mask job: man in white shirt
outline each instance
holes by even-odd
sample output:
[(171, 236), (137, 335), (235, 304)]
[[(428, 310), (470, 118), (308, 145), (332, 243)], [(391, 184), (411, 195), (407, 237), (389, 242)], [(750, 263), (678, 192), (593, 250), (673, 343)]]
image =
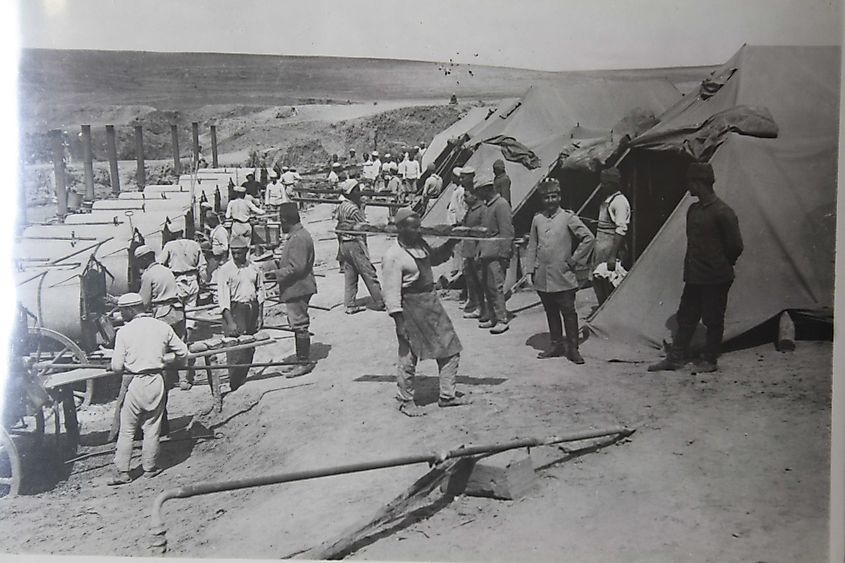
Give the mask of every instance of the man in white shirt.
[(453, 182), (455, 187), (451, 195), (450, 200), (447, 206), (447, 222), (451, 225), (457, 225), (461, 223), (466, 212), (466, 205), (464, 199), (464, 188), (461, 182), (462, 167), (457, 167), (452, 170), (453, 178)]
[(405, 159), (405, 169), (404, 182), (406, 186), (406, 190), (411, 193), (416, 193), (417, 189), (417, 183), (421, 175), (420, 164), (418, 161), (412, 158)]
[(207, 261), (207, 282), (214, 283), (214, 274), (220, 266), (228, 260), (229, 248), (229, 235), (225, 228), (220, 222), (219, 216), (215, 213), (209, 211), (206, 215), (206, 224), (210, 230), (208, 237), (210, 244), (210, 255)]
[(130, 483), (132, 479), (129, 473), (134, 436), (139, 424), (143, 432), (142, 455), (142, 466), (145, 477), (151, 478), (162, 472), (157, 465), (159, 440), (166, 402), (167, 392), (163, 377), (163, 370), (170, 354), (177, 360), (184, 360), (188, 354), (188, 347), (165, 322), (153, 318), (144, 311), (144, 302), (138, 293), (126, 293), (118, 299), (121, 316), (127, 323), (117, 331), (114, 350), (111, 361), (111, 370), (123, 378), (127, 390), (120, 410), (120, 425), (114, 459), (116, 474), (108, 484), (119, 485)]
[(288, 201), (284, 186), (278, 181), (280, 177), (279, 173), (275, 170), (272, 170), (270, 174), (270, 183), (268, 183), (265, 189), (265, 204), (267, 207), (268, 211), (277, 212), (282, 203)]
[(263, 215), (264, 212), (258, 207), (253, 204), (251, 200), (246, 198), (246, 188), (242, 186), (235, 186), (233, 189), (233, 199), (228, 202), (226, 213), (226, 218), (233, 220), (231, 231), (230, 244), (236, 240), (242, 240), (249, 246), (252, 242), (252, 226), (250, 220), (253, 215)]
[(372, 151), (372, 161), (370, 171), (371, 179), (375, 180), (381, 172), (382, 163), (379, 157), (379, 151)]
[(613, 289), (613, 285), (610, 281), (609, 276), (615, 269), (617, 260), (621, 259), (623, 246), (631, 218), (631, 210), (630, 203), (620, 190), (621, 182), (621, 174), (617, 168), (609, 168), (602, 171), (600, 177), (601, 186), (600, 193), (603, 198), (599, 211), (597, 230), (594, 248), (593, 261), (593, 287), (600, 306), (609, 296)]
[(337, 188), (339, 181), (339, 177), (338, 173), (341, 168), (341, 164), (338, 162), (334, 162), (329, 173), (328, 172), (327, 180), (330, 188)]

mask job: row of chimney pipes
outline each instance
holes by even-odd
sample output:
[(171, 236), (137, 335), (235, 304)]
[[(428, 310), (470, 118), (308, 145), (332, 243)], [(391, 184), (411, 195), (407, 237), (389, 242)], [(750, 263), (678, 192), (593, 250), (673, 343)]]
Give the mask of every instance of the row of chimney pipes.
[[(60, 130), (50, 130), (50, 136), (55, 178), (55, 187), (57, 202), (57, 214), (61, 217), (66, 217), (68, 210), (68, 202), (65, 172), (65, 161), (64, 132)], [(90, 202), (95, 200), (94, 185), (91, 125), (82, 125), (81, 129), (85, 191), (83, 199)], [(114, 125), (105, 125), (108, 157), (110, 165), (110, 181), (114, 195), (120, 194), (120, 184), (117, 153), (116, 135)], [(138, 189), (142, 191), (146, 184), (144, 164), (143, 133), (142, 125), (134, 125), (137, 167), (136, 178)], [(171, 124), (173, 162), (175, 175), (181, 174), (181, 166), (177, 125)], [(192, 122), (193, 157), (192, 161), (193, 169), (197, 166), (200, 152), (199, 137), (199, 122)], [(217, 134), (216, 125), (210, 125), (210, 132), (212, 155), (212, 168), (218, 168)]]

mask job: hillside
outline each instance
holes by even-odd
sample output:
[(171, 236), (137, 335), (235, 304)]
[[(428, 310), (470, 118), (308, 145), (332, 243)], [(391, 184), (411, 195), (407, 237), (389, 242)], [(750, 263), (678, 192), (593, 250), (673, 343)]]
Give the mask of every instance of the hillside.
[(202, 106), (224, 104), (273, 106), (295, 104), (369, 102), (376, 100), (437, 100), (440, 104), (454, 93), (461, 99), (494, 99), (521, 95), (529, 84), (600, 78), (666, 78), (684, 90), (703, 76), (708, 68), (687, 68), (578, 72), (549, 72), (486, 66), (399, 60), (198, 53), (166, 53), (115, 51), (70, 51), (27, 49), (22, 52), (19, 81), (22, 119), (27, 130), (69, 125), (68, 118), (84, 107), (147, 106), (161, 110), (190, 111)]

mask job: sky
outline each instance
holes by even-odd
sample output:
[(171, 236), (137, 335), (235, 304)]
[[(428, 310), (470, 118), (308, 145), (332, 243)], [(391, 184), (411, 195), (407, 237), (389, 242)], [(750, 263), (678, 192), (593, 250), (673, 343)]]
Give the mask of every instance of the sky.
[(388, 58), (445, 61), (548, 70), (572, 70), (715, 65), (729, 58), (742, 44), (841, 45), (842, 22), (839, 0), (413, 0), (134, 0), (19, 0), (22, 46), (44, 48), (247, 53)]

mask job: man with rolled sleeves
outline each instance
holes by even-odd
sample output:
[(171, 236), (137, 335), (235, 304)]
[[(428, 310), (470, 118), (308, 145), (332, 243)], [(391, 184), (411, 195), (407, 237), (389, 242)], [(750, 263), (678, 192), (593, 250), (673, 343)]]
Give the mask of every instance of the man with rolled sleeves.
[(449, 240), (440, 246), (431, 248), (420, 234), (420, 216), (409, 208), (400, 208), (396, 215), (397, 240), (383, 256), (382, 273), (385, 283), (385, 296), (388, 312), (394, 321), (398, 345), (397, 380), (397, 398), (400, 412), (410, 417), (424, 415), (415, 402), (414, 381), (416, 366), (419, 360), (434, 359), (438, 363), (440, 384), (438, 405), (443, 408), (469, 404), (465, 398), (458, 398), (456, 381), (462, 345), (435, 289), (432, 267), (448, 260), (457, 241)]
[(551, 348), (540, 353), (537, 358), (542, 359), (565, 356), (577, 365), (585, 363), (578, 350), (578, 318), (575, 306), (575, 299), (579, 284), (575, 271), (578, 265), (586, 261), (593, 247), (594, 236), (577, 215), (560, 207), (561, 198), (559, 182), (550, 179), (542, 182), (538, 189), (545, 208), (534, 216), (530, 231), (526, 257), (526, 269), (531, 283), (538, 294), (546, 314), (550, 332)]
[(502, 240), (479, 240), (477, 256), (482, 274), (482, 285), (487, 303), (489, 318), (479, 323), (479, 328), (490, 329), (491, 334), (500, 334), (509, 330), (509, 319), (505, 304), (504, 289), (505, 277), (513, 251), (514, 230), (510, 204), (495, 191), (492, 178), (477, 180), (477, 192), (484, 203), (484, 221), (483, 226), (487, 228), (487, 236)]
[(744, 248), (737, 216), (733, 210), (715, 194), (713, 187), (716, 178), (710, 163), (694, 163), (689, 166), (687, 174), (688, 193), (699, 200), (689, 207), (687, 214), (687, 248), (684, 264), (684, 287), (676, 317), (678, 325), (677, 333), (665, 359), (648, 367), (649, 371), (676, 370), (683, 366), (689, 351), (689, 347), (699, 320), (706, 326), (705, 344), (701, 359), (695, 369), (696, 373), (716, 372), (724, 330), (724, 323), (729, 291), (734, 279), (734, 267)]
[(129, 473), (134, 437), (139, 424), (143, 432), (142, 455), (142, 467), (146, 478), (154, 477), (161, 471), (157, 464), (160, 438), (166, 402), (167, 388), (163, 379), (163, 369), (170, 354), (175, 361), (182, 361), (188, 354), (187, 346), (166, 323), (151, 317), (145, 310), (141, 294), (127, 293), (118, 298), (118, 306), (126, 323), (117, 333), (111, 363), (111, 370), (123, 378), (126, 389), (123, 401), (119, 408), (120, 425), (114, 457), (116, 473), (109, 485), (120, 485), (129, 483), (132, 479)]
[(219, 267), (228, 260), (229, 250), (229, 235), (225, 228), (221, 223), (218, 214), (209, 211), (206, 216), (206, 223), (210, 229), (209, 235), (210, 249), (210, 254), (207, 260), (207, 280), (210, 284), (214, 282), (214, 274)]
[[(176, 281), (178, 295), (182, 305), (183, 312), (189, 307), (196, 306), (200, 288), (200, 281), (206, 278), (207, 263), (201, 247), (197, 241), (184, 238), (185, 226), (184, 217), (172, 221), (171, 232), (175, 238), (165, 244), (159, 257), (159, 262), (172, 271)], [(179, 372), (179, 385), (181, 390), (190, 390), (193, 384), (194, 374), (192, 370), (184, 370)], [(194, 329), (196, 323), (186, 318), (185, 323), (185, 333), (183, 338), (188, 339), (190, 331)]]
[(629, 224), (631, 220), (631, 209), (630, 204), (625, 196), (621, 191), (621, 174), (617, 168), (609, 168), (602, 171), (600, 175), (600, 194), (604, 198), (599, 209), (596, 238), (594, 247), (592, 281), (593, 288), (599, 305), (606, 301), (613, 289), (609, 274), (615, 269), (617, 260), (621, 259), (623, 247)]
[[(247, 256), (249, 248), (245, 241), (233, 239), (230, 244), (231, 260), (227, 262), (219, 269), (217, 279), (217, 291), (218, 305), (222, 313), (224, 335), (230, 337), (255, 334), (263, 324), (263, 307), (265, 300), (265, 292), (262, 273), (256, 266), (248, 261)], [(235, 391), (244, 383), (250, 368), (246, 367), (229, 368), (230, 391)], [(247, 364), (252, 363), (254, 352), (252, 348), (227, 353), (227, 363), (232, 364)]]
[(286, 374), (288, 378), (303, 376), (311, 372), (314, 366), (310, 361), (310, 321), (308, 309), (310, 298), (318, 292), (313, 271), (315, 255), (313, 239), (301, 222), (297, 207), (294, 203), (284, 203), (280, 209), (281, 227), (287, 238), (281, 254), (275, 274), (279, 290), (280, 301), (285, 304), (288, 323), (295, 335), (296, 357), (301, 364)]

